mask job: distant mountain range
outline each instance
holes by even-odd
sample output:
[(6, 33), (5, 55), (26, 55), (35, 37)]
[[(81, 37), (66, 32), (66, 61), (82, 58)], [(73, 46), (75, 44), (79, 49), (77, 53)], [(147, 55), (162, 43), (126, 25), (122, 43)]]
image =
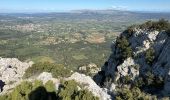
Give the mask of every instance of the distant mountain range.
[(93, 19), (100, 18), (100, 17), (104, 19), (110, 19), (110, 18), (112, 19), (117, 18), (115, 19), (120, 19), (124, 20), (124, 18), (129, 20), (138, 19), (136, 20), (143, 19), (145, 20), (150, 19), (159, 19), (161, 18), (170, 19), (170, 12), (147, 12), (137, 11), (131, 12), (133, 11), (119, 10), (108, 9), (104, 10), (75, 10), (68, 12), (53, 12), (47, 13), (49, 12), (45, 13), (47, 12), (39, 13), (0, 13), (0, 17), (6, 16), (4, 17), (8, 16), (7, 15), (11, 17), (39, 17), (46, 18), (44, 17), (57, 18), (55, 17), (60, 18), (77, 19), (75, 18), (86, 19), (88, 18)]

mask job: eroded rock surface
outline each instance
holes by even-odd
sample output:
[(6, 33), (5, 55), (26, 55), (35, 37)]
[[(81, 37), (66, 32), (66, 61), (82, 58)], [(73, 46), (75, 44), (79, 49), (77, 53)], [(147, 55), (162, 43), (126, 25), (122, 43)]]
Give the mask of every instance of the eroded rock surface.
[(16, 58), (0, 58), (0, 80), (4, 81), (7, 85), (9, 82), (16, 81), (20, 80), (24, 74), (26, 69), (31, 66), (32, 66), (33, 62), (27, 62), (29, 63), (25, 62), (22, 62), (20, 61)]

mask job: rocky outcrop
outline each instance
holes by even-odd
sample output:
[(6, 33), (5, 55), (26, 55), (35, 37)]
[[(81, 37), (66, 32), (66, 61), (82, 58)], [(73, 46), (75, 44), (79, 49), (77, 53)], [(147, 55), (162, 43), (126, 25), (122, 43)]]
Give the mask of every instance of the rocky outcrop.
[(31, 66), (32, 66), (33, 62), (22, 62), (20, 61), (16, 58), (0, 58), (0, 80), (2, 81), (0, 85), (2, 86), (0, 86), (1, 88), (1, 92), (4, 91), (6, 91), (12, 88), (13, 88), (21, 81), (26, 69)]
[(3, 91), (1, 91), (0, 95), (7, 94), (5, 93), (10, 93), (15, 87), (24, 81), (34, 82), (35, 80), (39, 80), (43, 82), (43, 84), (44, 84), (49, 81), (53, 81), (54, 85), (55, 83), (56, 90), (58, 90), (60, 84), (60, 80), (52, 77), (52, 74), (47, 72), (42, 72), (40, 75), (34, 78), (27, 79), (23, 79), (17, 80), (14, 82), (8, 83), (10, 84), (5, 84), (3, 88)]
[(129, 58), (125, 60), (121, 65), (117, 66), (117, 71), (118, 75), (116, 80), (123, 76), (125, 76), (129, 75), (133, 78), (131, 79), (135, 79), (135, 76), (136, 78), (139, 74), (139, 70), (137, 69), (135, 69), (134, 65), (135, 67), (135, 63), (133, 59), (131, 58)]
[[(117, 45), (118, 45), (117, 42), (113, 42), (112, 47), (112, 53), (111, 55), (102, 68), (102, 70), (96, 75), (95, 75), (94, 79), (96, 83), (103, 87), (105, 87), (112, 91), (117, 91), (114, 87), (119, 86), (117, 87), (121, 87), (117, 82), (120, 78), (120, 80), (125, 76), (130, 76), (131, 80), (131, 82), (133, 81), (140, 76), (144, 77), (148, 71), (152, 73), (155, 77), (160, 77), (164, 79), (164, 89), (162, 90), (162, 94), (170, 96), (170, 72), (169, 74), (170, 68), (170, 39), (166, 32), (164, 31), (160, 31), (136, 28), (134, 28), (132, 33), (131, 34), (126, 32), (126, 31), (121, 34), (120, 37), (124, 36), (127, 40), (132, 51), (132, 56), (122, 60), (122, 59), (118, 58), (120, 57), (120, 52), (117, 50), (120, 50)], [(154, 52), (154, 58), (151, 64), (147, 62), (146, 54), (150, 48), (153, 48)], [(115, 89), (110, 89), (111, 85)], [(105, 83), (109, 83), (110, 84), (106, 86)], [(116, 83), (113, 86), (112, 83)], [(109, 80), (111, 79), (112, 81)]]
[(79, 67), (78, 71), (79, 69), (79, 73), (80, 72), (91, 74), (95, 74), (99, 72), (100, 70), (100, 68), (94, 63), (88, 63), (90, 64)]
[(29, 63), (25, 62), (22, 62), (20, 61), (16, 58), (0, 58), (0, 80), (4, 81), (6, 85), (7, 84), (10, 82), (11, 82), (15, 81), (13, 82), (20, 80), (24, 74), (26, 69), (31, 66), (32, 66), (33, 62), (27, 62)]
[[(100, 100), (111, 100), (111, 96), (107, 93), (107, 89), (101, 88), (96, 84), (90, 76), (86, 76), (86, 75), (75, 72), (76, 73), (73, 73), (70, 77), (66, 78), (62, 78), (65, 80), (74, 80), (83, 86), (83, 88), (87, 89), (92, 92), (94, 96), (96, 96), (100, 98)], [(50, 80), (53, 81), (56, 87), (56, 90), (58, 90), (60, 85), (60, 79), (53, 78), (51, 73), (45, 72), (41, 73), (36, 79), (37, 80), (41, 80), (44, 84), (48, 81)], [(112, 87), (115, 88), (114, 85), (114, 83)]]
[(83, 87), (87, 89), (90, 91), (96, 96), (100, 98), (100, 100), (111, 100), (111, 96), (109, 94), (108, 96), (107, 89), (100, 88), (93, 80), (92, 78), (83, 74), (80, 74), (76, 72), (77, 73), (72, 74), (71, 77), (68, 78), (68, 80), (74, 80), (79, 83), (85, 86)]

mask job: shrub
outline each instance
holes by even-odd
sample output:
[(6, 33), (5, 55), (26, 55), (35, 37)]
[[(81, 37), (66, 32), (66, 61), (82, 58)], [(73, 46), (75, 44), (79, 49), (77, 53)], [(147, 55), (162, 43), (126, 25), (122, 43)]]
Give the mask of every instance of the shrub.
[(45, 87), (47, 91), (48, 92), (52, 92), (56, 91), (55, 85), (54, 85), (53, 81), (50, 80), (45, 83)]
[(153, 74), (149, 71), (148, 71), (145, 76), (145, 84), (148, 86), (152, 84), (153, 84), (154, 80), (154, 74)]
[(11, 98), (7, 95), (1, 95), (0, 98), (0, 100), (11, 100)]
[(146, 30), (151, 30), (149, 31), (155, 30), (162, 31), (166, 31), (166, 32), (170, 37), (170, 25), (169, 21), (164, 19), (160, 19), (159, 21), (152, 21), (150, 20), (140, 25), (133, 25), (127, 28), (128, 29), (123, 32), (128, 34), (124, 34), (128, 37), (131, 37), (132, 36), (134, 32), (134, 28), (138, 28)]
[(121, 77), (120, 82), (121, 83), (126, 84), (130, 84), (132, 80), (131, 81), (131, 77), (127, 75), (128, 76)]
[(75, 96), (75, 100), (98, 100), (100, 99), (96, 97), (90, 94), (93, 94), (87, 90), (82, 90), (77, 94), (79, 95)]
[(87, 90), (83, 89), (79, 90), (78, 89), (79, 84), (72, 80), (63, 82), (61, 85), (62, 86), (58, 92), (56, 92), (55, 85), (52, 81), (48, 81), (44, 86), (42, 83), (42, 81), (37, 80), (32, 83), (33, 82), (23, 82), (15, 88), (14, 89), (9, 95), (2, 95), (0, 96), (0, 100), (98, 100), (98, 98), (92, 95), (92, 93)]
[(117, 39), (116, 44), (118, 48), (120, 57), (119, 58), (119, 59), (124, 60), (129, 57), (132, 57), (132, 48), (130, 47), (130, 43), (129, 42), (125, 36), (121, 36), (121, 37)]
[(154, 25), (155, 27), (153, 28), (160, 30), (166, 30), (168, 28), (169, 24), (168, 20), (162, 19), (160, 19), (157, 23), (156, 21)]
[(139, 25), (139, 28), (144, 29), (155, 30), (159, 30), (159, 31), (163, 30), (167, 30), (169, 25), (169, 24), (168, 20), (162, 19), (158, 20), (160, 21), (147, 21), (146, 23)]
[(154, 87), (162, 88), (164, 85), (164, 79), (160, 76), (155, 76), (154, 81), (153, 83)]
[(82, 89), (83, 90), (78, 90), (78, 85), (79, 87), (78, 83), (77, 83), (73, 80), (69, 80), (71, 81), (67, 81), (63, 82), (62, 86), (59, 91), (58, 96), (59, 94), (59, 100), (98, 100), (98, 98), (92, 95), (92, 93), (86, 90)]
[(37, 63), (28, 68), (25, 73), (24, 76), (26, 78), (36, 75), (37, 75), (43, 72), (51, 72), (53, 76), (53, 77), (57, 78), (58, 77), (65, 77), (70, 76), (71, 73), (69, 69), (64, 67), (63, 65), (57, 64), (46, 62), (42, 63)]
[(146, 61), (150, 66), (152, 64), (155, 58), (155, 50), (152, 48), (151, 48), (147, 50), (145, 56)]
[(145, 84), (142, 77), (139, 77), (134, 81), (133, 86), (136, 87), (140, 88), (141, 87)]
[(31, 89), (35, 89), (39, 87), (39, 86), (43, 86), (43, 82), (39, 80), (35, 80), (33, 84), (33, 88)]
[(139, 89), (140, 88), (135, 87), (130, 89), (126, 88), (122, 88), (118, 90), (115, 98), (117, 100), (152, 100), (153, 97), (147, 94), (146, 94)]
[(160, 76), (156, 76), (152, 73), (149, 71), (145, 74), (145, 75), (143, 79), (144, 79), (144, 83), (146, 83), (143, 85), (153, 87), (154, 89), (154, 87), (158, 89), (163, 88), (164, 84), (164, 79)]
[(28, 100), (28, 96), (32, 89), (32, 83), (30, 82), (22, 82), (21, 84), (16, 87), (10, 95), (12, 99), (13, 100)]
[[(26, 82), (28, 81), (23, 82), (19, 85), (7, 96), (3, 96), (3, 98), (8, 98), (3, 100), (9, 100), (7, 99), (12, 100), (38, 100), (36, 99), (41, 100), (47, 100), (48, 96), (49, 95), (47, 90), (48, 90), (50, 86), (50, 92), (55, 92), (55, 85), (50, 82), (50, 81), (46, 83), (45, 88), (41, 81), (35, 80), (37, 81), (32, 82), (34, 83), (30, 82)], [(1, 98), (0, 100), (2, 100)]]
[(127, 30), (126, 30), (122, 33), (126, 33), (124, 34), (127, 35), (128, 38), (132, 36), (135, 31), (134, 30), (135, 25), (133, 25), (129, 27), (128, 26)]

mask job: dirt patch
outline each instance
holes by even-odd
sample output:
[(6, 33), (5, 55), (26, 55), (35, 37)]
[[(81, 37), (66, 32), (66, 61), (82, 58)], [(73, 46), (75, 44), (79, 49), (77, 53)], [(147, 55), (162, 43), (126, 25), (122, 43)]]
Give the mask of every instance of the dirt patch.
[(88, 36), (87, 36), (85, 40), (86, 41), (90, 43), (101, 43), (105, 42), (105, 36), (101, 34), (92, 34)]

